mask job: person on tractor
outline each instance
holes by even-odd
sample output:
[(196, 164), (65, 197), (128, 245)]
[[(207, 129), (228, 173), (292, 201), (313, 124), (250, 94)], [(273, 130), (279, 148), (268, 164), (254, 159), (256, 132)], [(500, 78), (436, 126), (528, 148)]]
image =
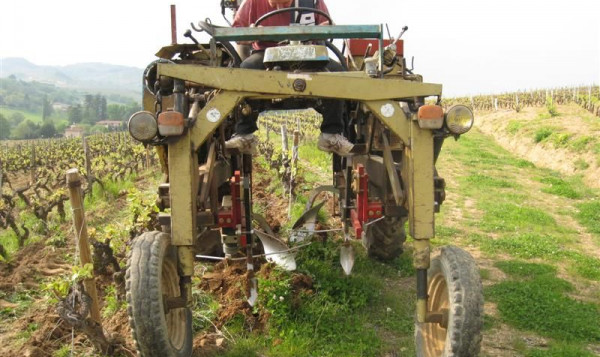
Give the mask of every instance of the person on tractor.
[[(322, 115), (323, 119), (320, 128), (321, 132), (317, 145), (320, 150), (327, 152), (333, 152), (341, 156), (346, 156), (350, 155), (354, 145), (345, 138), (342, 134), (344, 127), (343, 117), (344, 105), (343, 101), (332, 99), (321, 99), (314, 109)], [(245, 0), (235, 15), (232, 27), (250, 27), (263, 15), (279, 9), (291, 7), (308, 7), (317, 9), (329, 14), (327, 7), (324, 0)], [(235, 130), (236, 134), (226, 142), (226, 148), (235, 148), (244, 153), (252, 153), (256, 145), (256, 139), (253, 133), (258, 129), (256, 124), (258, 113), (253, 113), (249, 115), (244, 115), (236, 124)], [(288, 13), (282, 13), (270, 17), (264, 20), (260, 26), (286, 26), (294, 24), (305, 25), (328, 24), (328, 20), (323, 16), (317, 13), (304, 13), (296, 18)], [(278, 45), (273, 42), (252, 42), (252, 54), (241, 63), (240, 68), (260, 70), (266, 70), (263, 62), (266, 48)], [(343, 67), (340, 63), (330, 59), (324, 70), (332, 72), (342, 71)]]

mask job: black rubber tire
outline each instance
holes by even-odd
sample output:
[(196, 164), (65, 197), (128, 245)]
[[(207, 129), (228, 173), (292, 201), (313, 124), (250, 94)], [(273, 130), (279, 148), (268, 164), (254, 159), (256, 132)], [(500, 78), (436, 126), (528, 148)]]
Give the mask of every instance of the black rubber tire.
[(479, 356), (482, 337), (481, 332), (483, 324), (483, 290), (478, 268), (474, 259), (469, 253), (455, 246), (446, 246), (441, 249), (440, 254), (434, 257), (428, 270), (428, 311), (444, 308), (448, 309), (448, 320), (446, 329), (435, 323), (415, 323), (415, 333), (416, 355), (420, 357), (448, 357)]
[(404, 227), (405, 219), (396, 217), (384, 217), (384, 218), (371, 224), (367, 224), (362, 237), (363, 244), (367, 252), (370, 257), (385, 261), (394, 259), (401, 255), (403, 251), (403, 244), (406, 240), (406, 235)]
[(142, 234), (134, 240), (127, 266), (126, 277), (126, 283), (127, 311), (134, 341), (139, 354), (144, 357), (190, 357), (192, 352), (192, 316), (189, 308), (172, 309), (166, 315), (162, 296), (175, 297), (180, 296), (179, 287), (179, 278), (177, 270), (176, 248), (170, 245), (170, 236), (164, 232), (154, 231)]

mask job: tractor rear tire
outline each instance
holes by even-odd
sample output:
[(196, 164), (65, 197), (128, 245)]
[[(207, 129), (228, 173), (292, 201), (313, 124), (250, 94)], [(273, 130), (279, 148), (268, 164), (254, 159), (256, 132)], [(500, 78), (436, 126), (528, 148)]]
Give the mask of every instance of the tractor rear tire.
[(481, 331), (483, 324), (483, 291), (478, 268), (475, 261), (469, 253), (455, 246), (446, 246), (441, 249), (440, 254), (432, 259), (428, 274), (428, 311), (448, 311), (446, 329), (437, 323), (416, 323), (415, 331), (416, 356), (421, 357), (449, 357), (478, 356), (482, 338)]
[(405, 219), (396, 217), (384, 217), (384, 218), (371, 224), (367, 224), (362, 239), (363, 243), (370, 257), (385, 261), (394, 259), (401, 255), (403, 251), (403, 244), (406, 240), (406, 235), (404, 227)]
[(177, 267), (176, 248), (170, 244), (170, 236), (162, 232), (155, 231), (142, 234), (134, 240), (127, 266), (126, 283), (127, 311), (134, 341), (140, 355), (146, 357), (190, 357), (192, 352), (192, 316), (189, 308), (177, 308), (166, 311), (164, 304), (166, 298), (172, 298), (180, 296), (179, 277)]

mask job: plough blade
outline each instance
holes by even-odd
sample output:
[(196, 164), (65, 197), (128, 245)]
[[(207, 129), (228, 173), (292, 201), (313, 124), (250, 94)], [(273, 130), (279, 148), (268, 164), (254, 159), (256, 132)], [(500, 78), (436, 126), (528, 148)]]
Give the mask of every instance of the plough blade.
[(276, 264), (289, 271), (292, 271), (296, 269), (296, 264), (294, 256), (289, 250), (289, 247), (281, 240), (273, 236), (257, 230), (254, 232), (260, 240), (263, 246), (265, 254), (267, 260)]
[[(322, 202), (311, 208), (305, 211), (292, 226), (292, 231), (289, 240), (292, 243), (300, 243), (302, 242), (312, 235), (315, 229), (317, 218), (318, 213), (325, 203), (323, 200)], [(300, 230), (298, 229), (303, 228)]]
[(340, 263), (342, 267), (344, 272), (347, 276), (351, 274), (352, 269), (355, 262), (355, 254), (353, 246), (349, 242), (345, 242), (341, 247), (340, 254)]

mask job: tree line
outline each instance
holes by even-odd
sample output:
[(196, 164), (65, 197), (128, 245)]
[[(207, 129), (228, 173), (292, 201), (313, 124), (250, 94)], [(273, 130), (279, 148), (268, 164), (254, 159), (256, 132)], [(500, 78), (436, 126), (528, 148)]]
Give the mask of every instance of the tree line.
[[(58, 88), (51, 84), (18, 80), (14, 77), (0, 78), (0, 107), (8, 109), (0, 114), (0, 140), (13, 139), (25, 139), (48, 138), (62, 135), (66, 128), (73, 124), (81, 125), (87, 133), (91, 133), (108, 131), (105, 127), (95, 126), (98, 121), (105, 120), (122, 121), (124, 126), (126, 121), (132, 114), (141, 109), (139, 104), (130, 99), (127, 104), (117, 103), (109, 103), (107, 96), (100, 94), (82, 94), (73, 90)], [(114, 95), (110, 95), (109, 100), (115, 100)], [(119, 97), (115, 98), (121, 101), (125, 98)]]

